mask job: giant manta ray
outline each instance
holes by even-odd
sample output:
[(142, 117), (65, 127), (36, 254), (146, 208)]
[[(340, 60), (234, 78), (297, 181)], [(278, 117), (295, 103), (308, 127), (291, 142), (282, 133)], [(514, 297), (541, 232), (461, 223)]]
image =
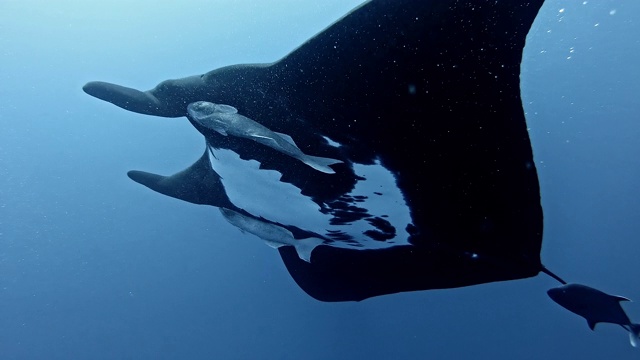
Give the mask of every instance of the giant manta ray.
[[(375, 296), (407, 291), (457, 287), (530, 277), (542, 271), (565, 283), (542, 265), (540, 258), (543, 224), (538, 180), (520, 95), (520, 66), (526, 36), (544, 0), (511, 1), (455, 0), (375, 0), (367, 1), (281, 59), (269, 64), (235, 65), (217, 69), (203, 75), (165, 81), (147, 92), (103, 82), (90, 82), (83, 87), (88, 94), (134, 112), (163, 117), (186, 117), (207, 140), (203, 156), (189, 168), (169, 177), (131, 170), (129, 177), (155, 191), (184, 201), (218, 207), (226, 220), (276, 246), (292, 278), (309, 295), (323, 301), (357, 301)], [(593, 311), (580, 314), (592, 322), (617, 320), (604, 315), (618, 310), (594, 301), (589, 304)], [(576, 301), (570, 290), (562, 305), (575, 312)], [(318, 167), (309, 157), (336, 160)], [(220, 111), (200, 112), (206, 106)], [(634, 332), (629, 320), (622, 326)]]

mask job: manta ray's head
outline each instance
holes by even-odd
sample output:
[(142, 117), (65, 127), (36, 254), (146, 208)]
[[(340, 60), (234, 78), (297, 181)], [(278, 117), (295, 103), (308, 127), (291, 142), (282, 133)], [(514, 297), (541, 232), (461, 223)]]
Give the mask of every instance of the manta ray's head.
[(228, 126), (228, 118), (221, 115), (229, 114), (233, 114), (237, 113), (237, 109), (232, 106), (221, 104), (217, 104), (205, 101), (199, 101), (189, 104), (187, 107), (187, 113), (191, 119), (200, 125), (209, 129), (214, 130), (225, 136), (226, 134), (226, 130)]

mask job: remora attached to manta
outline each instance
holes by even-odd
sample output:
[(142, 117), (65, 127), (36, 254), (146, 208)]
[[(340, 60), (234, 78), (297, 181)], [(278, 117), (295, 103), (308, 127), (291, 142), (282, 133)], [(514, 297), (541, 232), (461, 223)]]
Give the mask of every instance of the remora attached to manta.
[(303, 153), (298, 147), (289, 135), (274, 132), (257, 122), (239, 114), (236, 108), (228, 105), (200, 101), (187, 105), (187, 112), (194, 121), (209, 129), (214, 130), (224, 136), (230, 135), (249, 139), (260, 143), (301, 161), (311, 167), (319, 171), (330, 174), (336, 173), (328, 166), (343, 162), (340, 160), (311, 156)]
[[(103, 82), (90, 82), (84, 86), (84, 92), (133, 112), (166, 117), (186, 117), (205, 138), (208, 146), (201, 158), (187, 169), (169, 177), (133, 170), (128, 176), (152, 190), (185, 201), (229, 209), (226, 220), (265, 239), (279, 233), (289, 243), (315, 237), (324, 241), (304, 260), (290, 245), (277, 248), (292, 278), (308, 295), (323, 301), (354, 301), (397, 292), (456, 287), (530, 277), (542, 271), (556, 277), (541, 264), (542, 218), (538, 180), (520, 96), (520, 66), (525, 38), (544, 0), (511, 1), (409, 0), (383, 1), (369, 0), (281, 59), (271, 64), (237, 65), (217, 69), (203, 75), (165, 81), (147, 92)], [(265, 151), (265, 142), (248, 141), (246, 128), (232, 136), (221, 136), (219, 131), (188, 115), (187, 105), (201, 101), (230, 105), (247, 119), (260, 119), (260, 125), (273, 133), (292, 134), (302, 152), (345, 162), (333, 168), (335, 174), (325, 174), (292, 159), (290, 153), (269, 145), (274, 151)], [(242, 195), (254, 190), (255, 198)]]
[(220, 208), (222, 215), (228, 222), (242, 230), (253, 234), (265, 240), (269, 246), (276, 248), (289, 245), (295, 248), (300, 258), (310, 263), (311, 252), (318, 246), (322, 244), (324, 240), (317, 238), (310, 238), (302, 240), (296, 240), (291, 232), (283, 227), (268, 223), (252, 217), (241, 214), (233, 210), (224, 208)]

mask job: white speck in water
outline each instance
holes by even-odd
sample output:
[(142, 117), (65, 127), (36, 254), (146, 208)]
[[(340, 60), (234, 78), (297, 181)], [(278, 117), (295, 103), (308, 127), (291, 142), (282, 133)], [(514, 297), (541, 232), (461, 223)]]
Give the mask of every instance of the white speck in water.
[(330, 145), (334, 147), (338, 147), (342, 146), (341, 144), (325, 136), (322, 137), (330, 144), (328, 145)]

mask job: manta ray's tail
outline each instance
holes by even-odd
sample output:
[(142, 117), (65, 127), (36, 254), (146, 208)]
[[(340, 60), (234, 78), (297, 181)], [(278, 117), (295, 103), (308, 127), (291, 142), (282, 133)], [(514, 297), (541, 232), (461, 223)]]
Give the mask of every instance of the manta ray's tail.
[(640, 324), (631, 324), (627, 327), (629, 327), (629, 334), (630, 342), (633, 347), (637, 347), (640, 346)]
[(340, 160), (328, 158), (307, 155), (302, 158), (302, 162), (316, 170), (324, 173), (333, 174), (336, 172), (329, 166), (335, 164), (342, 163), (342, 161)]

